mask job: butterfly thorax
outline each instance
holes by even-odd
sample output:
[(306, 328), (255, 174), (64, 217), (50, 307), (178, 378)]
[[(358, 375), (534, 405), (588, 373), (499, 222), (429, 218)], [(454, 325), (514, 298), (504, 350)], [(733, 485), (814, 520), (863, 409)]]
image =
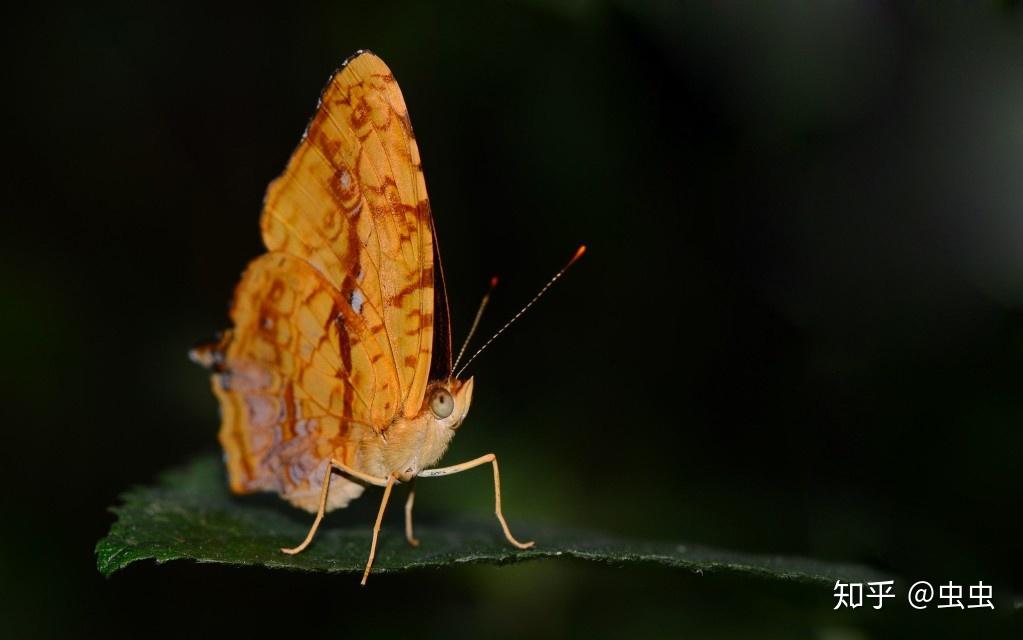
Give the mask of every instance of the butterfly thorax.
[(455, 380), (435, 381), (428, 387), (420, 413), (410, 418), (400, 416), (380, 435), (377, 455), (367, 455), (364, 459), (365, 471), (381, 477), (387, 477), (394, 472), (403, 483), (412, 480), (420, 471), (435, 465), (442, 457), (466, 415), (471, 403), (473, 382), (472, 378), (464, 382)]

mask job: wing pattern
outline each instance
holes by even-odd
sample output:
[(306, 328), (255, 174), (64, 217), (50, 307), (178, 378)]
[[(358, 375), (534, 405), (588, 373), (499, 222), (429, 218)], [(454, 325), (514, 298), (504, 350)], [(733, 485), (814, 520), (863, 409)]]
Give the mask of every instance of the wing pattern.
[[(361, 52), (349, 59), (324, 88), (315, 114), (282, 175), (269, 186), (260, 223), (268, 253), (252, 261), (237, 288), (231, 313), (234, 327), (210, 357), (218, 367), (212, 383), (222, 409), (221, 435), (234, 492), (277, 491), (300, 507), (314, 510), (328, 459), (333, 456), (357, 467), (368, 442), (385, 438), (388, 427), (398, 416), (415, 416), (421, 408), (431, 368), (435, 307), (434, 272), (434, 232), (419, 155), (403, 97), (388, 67), (372, 53)], [(338, 478), (342, 490), (331, 489), (331, 508), (342, 506), (361, 492), (361, 486)], [(447, 333), (446, 300), (441, 299), (442, 330)], [(437, 354), (449, 360), (450, 347), (444, 344)]]

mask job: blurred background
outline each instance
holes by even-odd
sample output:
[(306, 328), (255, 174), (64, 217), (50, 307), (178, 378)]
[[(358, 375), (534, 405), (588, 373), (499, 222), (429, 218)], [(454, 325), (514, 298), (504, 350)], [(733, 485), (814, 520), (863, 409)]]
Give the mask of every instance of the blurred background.
[[(1017, 3), (735, 2), (535, 1), (486, 3), (282, 3), (272, 12), (178, 4), (169, 7), (36, 5), (5, 21), (3, 231), (0, 235), (0, 313), (4, 358), (3, 524), (0, 528), (0, 624), (19, 636), (327, 634), (520, 637), (534, 635), (868, 638), (924, 630), (929, 635), (1011, 631), (1010, 598), (1023, 591), (1020, 506), (1023, 393), (1023, 16)], [(227, 325), (227, 303), (243, 266), (262, 251), (257, 223), (266, 184), (282, 170), (332, 69), (359, 47), (381, 54), (400, 81), (418, 138), (447, 273), (457, 340), (463, 335), (490, 276), (502, 282), (480, 331), (487, 334), (509, 317), (583, 241), (591, 251), (551, 294), (477, 362), (473, 412), (445, 460), (500, 453), (509, 519), (590, 528), (621, 536), (869, 564), (900, 579), (994, 583), (997, 612), (912, 612), (903, 600), (881, 612), (832, 613), (832, 590), (658, 569), (550, 561), (379, 576), (363, 591), (355, 579), (200, 566), (139, 564), (106, 580), (95, 571), (93, 545), (108, 530), (119, 493), (216, 446), (217, 410), (204, 372), (187, 361), (187, 348)], [(492, 487), (482, 472), (421, 490), (416, 507), (429, 514), (489, 513)], [(392, 509), (385, 534), (399, 535), (400, 509)], [(353, 525), (338, 511), (327, 526)]]

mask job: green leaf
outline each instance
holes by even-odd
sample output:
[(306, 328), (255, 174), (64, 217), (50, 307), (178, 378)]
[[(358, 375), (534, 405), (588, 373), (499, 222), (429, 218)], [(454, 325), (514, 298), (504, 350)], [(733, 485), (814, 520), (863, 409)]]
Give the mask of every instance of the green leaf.
[[(284, 555), (279, 549), (303, 540), (313, 517), (286, 506), (282, 501), (230, 495), (221, 463), (212, 456), (202, 456), (185, 467), (165, 473), (156, 486), (135, 488), (122, 495), (124, 504), (111, 509), (118, 516), (108, 535), (96, 544), (98, 571), (108, 576), (134, 562), (149, 559), (161, 562), (183, 559), (205, 562), (327, 572), (362, 572), (368, 551), (371, 520), (357, 526), (324, 523), (311, 547), (297, 556)], [(538, 541), (535, 549), (520, 551), (505, 543), (495, 518), (447, 521), (441, 526), (416, 526), (421, 546), (414, 549), (407, 544), (402, 532), (384, 527), (373, 574), (463, 563), (506, 563), (541, 558), (568, 557), (624, 565), (632, 563), (653, 563), (698, 572), (726, 572), (789, 580), (832, 583), (837, 579), (862, 581), (879, 577), (878, 573), (863, 567), (802, 558), (732, 552), (676, 542), (649, 542), (619, 539), (596, 533), (514, 523), (517, 536)]]

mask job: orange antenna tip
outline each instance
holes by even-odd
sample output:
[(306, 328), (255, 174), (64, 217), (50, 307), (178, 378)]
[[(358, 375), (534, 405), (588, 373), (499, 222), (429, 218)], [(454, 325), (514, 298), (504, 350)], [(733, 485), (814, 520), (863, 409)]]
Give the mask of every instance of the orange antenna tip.
[[(458, 379), (468, 366), (499, 336), (528, 310), (538, 299), (542, 297), (545, 293), (586, 251), (586, 245), (580, 245), (574, 255), (563, 268), (556, 273), (525, 306), (492, 335), (468, 360), (460, 369), (458, 365), (468, 343), (468, 338), (465, 342), (453, 367), (455, 371), (454, 377)], [(489, 297), (488, 291), (470, 331), (470, 338), (477, 325), (482, 309)], [(491, 279), (491, 287), (495, 286), (497, 277)]]
[(575, 253), (566, 266), (566, 269), (573, 264), (580, 258), (583, 256), (586, 251), (586, 245), (580, 245)]
[(498, 276), (493, 276), (489, 282), (489, 287), (482, 299), (472, 324), (460, 349), (452, 367), (452, 372), (456, 369), (464, 354), (467, 347), (477, 328), (482, 317), (483, 312), (489, 301), (491, 294), (498, 284)]

